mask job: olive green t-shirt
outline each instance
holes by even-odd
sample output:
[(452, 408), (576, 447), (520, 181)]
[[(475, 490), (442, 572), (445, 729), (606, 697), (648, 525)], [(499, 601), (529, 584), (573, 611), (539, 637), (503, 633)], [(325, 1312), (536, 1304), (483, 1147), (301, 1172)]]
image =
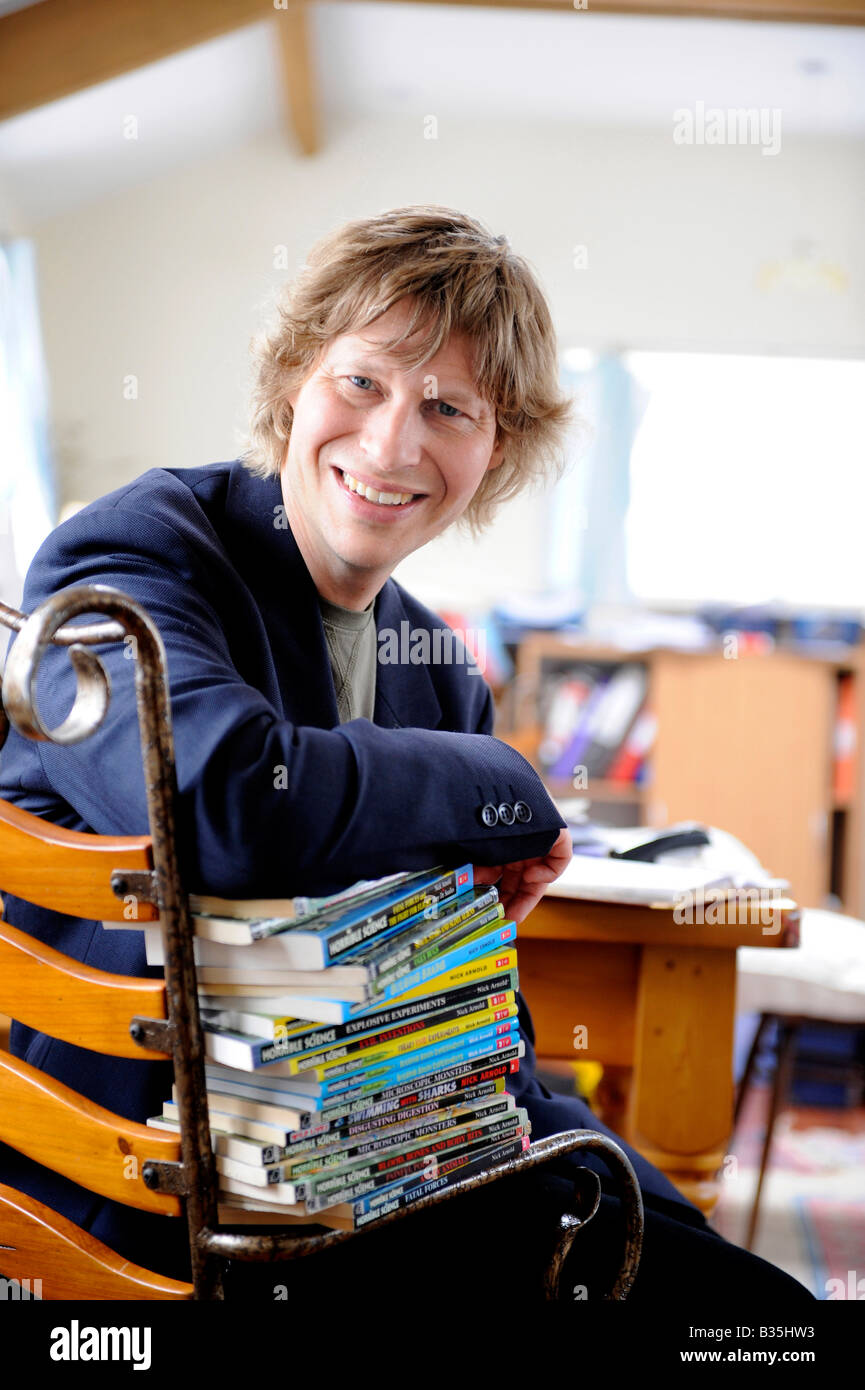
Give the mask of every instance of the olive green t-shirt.
[(377, 637), (374, 616), (374, 601), (363, 611), (349, 610), (332, 603), (319, 595), (319, 603), (330, 659), (340, 723), (363, 716), (372, 722), (375, 700)]

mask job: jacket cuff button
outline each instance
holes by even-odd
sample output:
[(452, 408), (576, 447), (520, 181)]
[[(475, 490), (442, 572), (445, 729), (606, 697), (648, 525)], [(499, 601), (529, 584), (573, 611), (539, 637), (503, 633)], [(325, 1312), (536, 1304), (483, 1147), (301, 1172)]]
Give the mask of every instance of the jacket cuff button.
[(522, 823), (528, 823), (532, 818), (532, 811), (528, 804), (523, 801), (517, 801), (514, 805), (513, 810), (517, 820)]
[(504, 825), (509, 826), (513, 824), (515, 820), (515, 811), (511, 804), (503, 801), (498, 807), (498, 819)]
[(498, 823), (499, 813), (495, 806), (491, 803), (487, 803), (480, 811), (480, 818), (483, 824), (489, 828), (493, 827)]

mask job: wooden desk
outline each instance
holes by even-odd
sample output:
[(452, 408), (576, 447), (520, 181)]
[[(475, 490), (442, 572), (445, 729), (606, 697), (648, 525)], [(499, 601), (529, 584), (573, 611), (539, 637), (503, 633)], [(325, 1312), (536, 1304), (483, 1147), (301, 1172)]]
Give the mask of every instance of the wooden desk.
[(775, 949), (798, 946), (799, 908), (789, 898), (777, 903), (775, 922), (767, 926), (756, 903), (727, 903), (721, 912), (733, 920), (699, 925), (676, 924), (673, 910), (601, 904), (546, 895), (520, 927), (518, 937), (520, 986), (534, 1018), (538, 1059), (596, 1060), (605, 1066), (596, 1104), (600, 1117), (659, 1169), (708, 1216), (719, 1198), (721, 1169), (732, 1129), (734, 1090), (732, 1065), (736, 982), (736, 947), (746, 945)]

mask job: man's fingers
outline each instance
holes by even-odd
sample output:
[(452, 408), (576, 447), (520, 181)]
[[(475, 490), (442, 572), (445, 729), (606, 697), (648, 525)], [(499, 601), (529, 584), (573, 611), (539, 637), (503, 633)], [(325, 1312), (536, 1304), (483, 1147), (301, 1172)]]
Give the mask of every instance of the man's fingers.
[(495, 882), (501, 877), (502, 871), (501, 866), (474, 866), (473, 872), (474, 882), (480, 885), (487, 885)]

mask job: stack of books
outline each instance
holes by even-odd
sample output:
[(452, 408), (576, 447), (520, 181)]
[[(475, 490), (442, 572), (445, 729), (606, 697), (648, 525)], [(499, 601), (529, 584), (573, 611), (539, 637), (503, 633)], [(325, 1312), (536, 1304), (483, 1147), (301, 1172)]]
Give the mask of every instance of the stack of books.
[[(220, 1185), (220, 1220), (226, 1223), (302, 1222), (355, 1229), (519, 1153), (529, 1145), (530, 1121), (506, 1089), (524, 1051), (518, 1028), (516, 925), (507, 920), (495, 886), (474, 886), (471, 865), (366, 880), (330, 898), (238, 901), (191, 897), (212, 1139)], [(180, 1129), (175, 1093), (149, 1125), (168, 1130)], [(148, 963), (164, 964), (161, 929), (145, 929)]]

